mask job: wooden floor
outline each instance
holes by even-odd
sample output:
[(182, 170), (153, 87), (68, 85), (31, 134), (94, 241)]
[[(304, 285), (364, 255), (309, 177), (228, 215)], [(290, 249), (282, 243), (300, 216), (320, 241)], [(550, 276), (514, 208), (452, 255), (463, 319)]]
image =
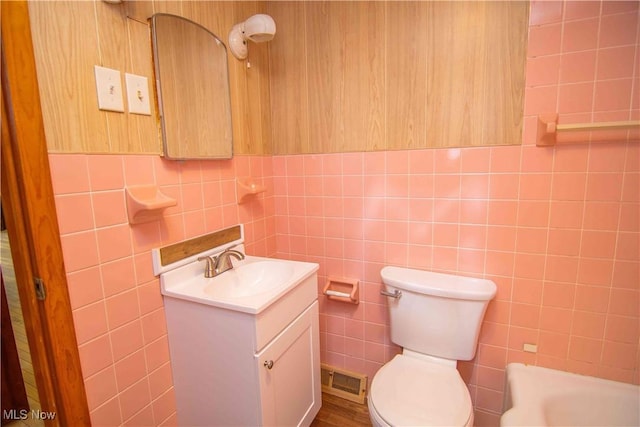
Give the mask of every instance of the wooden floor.
[[(37, 409), (41, 409), (36, 385), (34, 372), (30, 354), (20, 302), (18, 294), (17, 286), (10, 249), (7, 231), (4, 229), (1, 233), (0, 260), (1, 260), (2, 272), (12, 325), (17, 347), (24, 382), (31, 410)], [(17, 421), (7, 425), (13, 427), (32, 426), (43, 426), (45, 422), (29, 417), (26, 421)]]
[(313, 421), (311, 427), (350, 427), (371, 426), (367, 404), (360, 404), (344, 399), (324, 393), (322, 395), (322, 406), (318, 414)]

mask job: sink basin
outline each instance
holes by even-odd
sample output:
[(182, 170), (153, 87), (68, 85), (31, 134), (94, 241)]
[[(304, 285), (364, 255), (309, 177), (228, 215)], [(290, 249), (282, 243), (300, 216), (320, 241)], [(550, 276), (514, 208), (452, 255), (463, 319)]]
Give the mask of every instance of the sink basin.
[(234, 268), (212, 278), (204, 278), (204, 262), (192, 262), (160, 275), (161, 293), (166, 297), (172, 297), (247, 313), (257, 314), (264, 310), (285, 294), (293, 289), (318, 270), (318, 265), (313, 263), (248, 256), (242, 261), (232, 260)]
[(204, 293), (212, 297), (225, 298), (242, 298), (250, 296), (269, 292), (287, 282), (292, 276), (294, 269), (291, 264), (277, 260), (265, 260), (247, 263), (221, 274), (210, 280), (204, 289)]

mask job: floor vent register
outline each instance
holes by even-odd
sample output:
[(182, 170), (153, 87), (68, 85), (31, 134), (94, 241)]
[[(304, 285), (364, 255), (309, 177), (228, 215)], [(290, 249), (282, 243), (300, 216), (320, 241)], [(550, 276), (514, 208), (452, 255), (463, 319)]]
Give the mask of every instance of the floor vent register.
[(345, 370), (322, 364), (321, 367), (321, 377), (322, 391), (329, 394), (333, 395), (355, 402), (363, 404), (365, 399), (367, 380), (367, 376)]

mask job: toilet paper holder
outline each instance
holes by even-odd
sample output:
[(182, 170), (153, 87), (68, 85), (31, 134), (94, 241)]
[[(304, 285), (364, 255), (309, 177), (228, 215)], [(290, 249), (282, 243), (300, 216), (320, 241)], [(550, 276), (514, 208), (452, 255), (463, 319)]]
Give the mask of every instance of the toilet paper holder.
[(326, 295), (328, 299), (354, 304), (359, 304), (359, 281), (355, 279), (348, 279), (329, 277), (323, 289), (323, 294)]

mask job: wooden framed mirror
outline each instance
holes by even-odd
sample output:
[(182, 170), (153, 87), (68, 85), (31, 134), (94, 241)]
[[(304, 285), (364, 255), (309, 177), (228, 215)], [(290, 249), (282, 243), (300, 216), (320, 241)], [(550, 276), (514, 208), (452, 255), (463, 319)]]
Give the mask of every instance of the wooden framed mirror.
[(221, 40), (203, 26), (184, 18), (168, 14), (156, 14), (151, 17), (151, 26), (157, 97), (165, 157), (169, 159), (228, 159), (232, 157), (232, 131), (230, 95), (226, 46)]

